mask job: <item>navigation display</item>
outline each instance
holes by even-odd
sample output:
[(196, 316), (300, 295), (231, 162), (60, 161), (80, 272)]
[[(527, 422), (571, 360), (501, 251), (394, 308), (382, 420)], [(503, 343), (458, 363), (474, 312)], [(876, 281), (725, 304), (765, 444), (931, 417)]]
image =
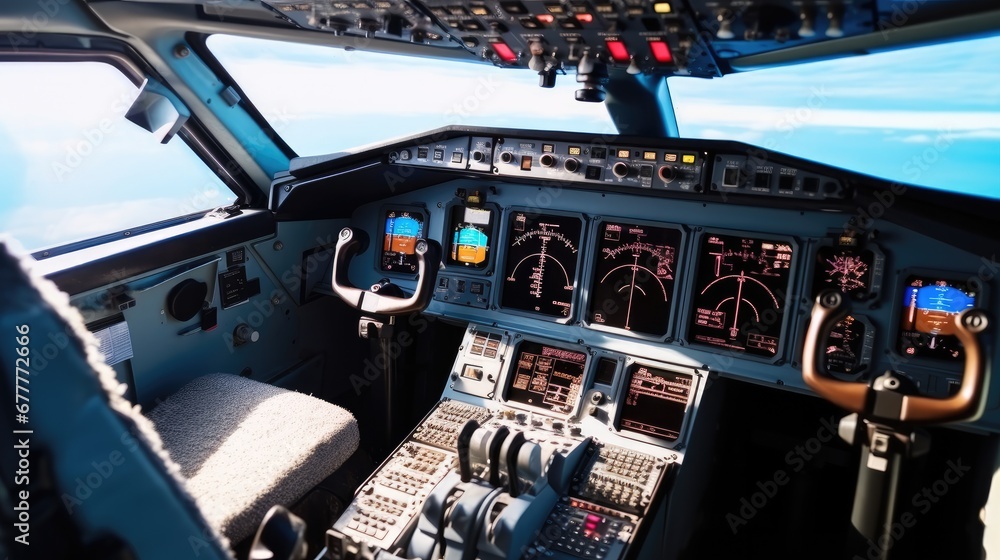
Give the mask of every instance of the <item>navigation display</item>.
[(677, 439), (680, 434), (690, 394), (693, 378), (689, 375), (638, 364), (633, 364), (628, 371), (628, 391), (619, 416), (618, 429), (644, 434), (672, 441)]
[(828, 371), (848, 376), (857, 374), (865, 371), (870, 363), (874, 340), (874, 329), (868, 321), (861, 316), (849, 315), (835, 324), (826, 340), (824, 354)]
[(961, 344), (955, 335), (954, 318), (964, 310), (976, 306), (978, 293), (965, 282), (935, 277), (914, 275), (907, 278), (904, 284), (900, 319), (901, 323), (898, 341), (898, 351), (906, 356), (927, 357), (957, 361), (963, 359), (964, 354)]
[(661, 336), (666, 334), (672, 305), (677, 255), (681, 239), (681, 231), (677, 229), (616, 222), (603, 222), (598, 235), (599, 248), (587, 320), (592, 323), (640, 333)]
[(844, 247), (822, 246), (817, 250), (814, 275), (814, 296), (824, 289), (835, 289), (856, 299), (864, 299), (872, 293), (878, 291), (878, 284), (881, 278), (882, 264), (881, 259), (873, 250), (856, 247)]
[(494, 226), (493, 213), (490, 209), (468, 207), (459, 205), (452, 210), (450, 248), (447, 258), (447, 265), (461, 265), (476, 269), (483, 269), (488, 266), (494, 234)]
[(416, 273), (417, 269), (417, 261), (415, 252), (417, 239), (424, 237), (424, 215), (418, 211), (405, 210), (396, 208), (386, 210), (384, 216), (384, 236), (380, 258), (380, 270), (385, 272)]
[(689, 336), (693, 341), (761, 356), (774, 357), (778, 353), (786, 297), (790, 279), (790, 269), (794, 252), (792, 245), (787, 241), (769, 240), (733, 235), (707, 234), (702, 236), (694, 296), (694, 312), (690, 319)]
[(505, 244), (506, 252), (501, 307), (533, 312), (553, 317), (570, 318), (579, 256), (578, 248), (584, 222), (577, 216), (549, 215), (514, 211), (510, 216)]
[(510, 375), (510, 380), (505, 396), (507, 401), (520, 403), (560, 413), (568, 414), (574, 410), (581, 394), (587, 354), (581, 352), (559, 348), (525, 340), (518, 348), (515, 363), (516, 370)]

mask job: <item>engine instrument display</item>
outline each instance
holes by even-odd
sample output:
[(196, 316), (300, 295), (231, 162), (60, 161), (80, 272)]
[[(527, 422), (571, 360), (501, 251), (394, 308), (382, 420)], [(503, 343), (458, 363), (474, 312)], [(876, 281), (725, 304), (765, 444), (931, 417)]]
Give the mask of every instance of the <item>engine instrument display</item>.
[(583, 352), (559, 348), (535, 342), (525, 341), (520, 344), (514, 364), (515, 370), (511, 376), (505, 396), (506, 400), (520, 403), (560, 413), (569, 413), (574, 410), (581, 394), (587, 355)]
[(692, 384), (692, 376), (680, 373), (633, 363), (628, 372), (628, 391), (619, 416), (618, 429), (649, 435), (672, 441), (679, 437), (688, 403)]
[(849, 315), (834, 325), (827, 339), (824, 352), (827, 370), (834, 373), (849, 376), (855, 375), (865, 371), (870, 363), (874, 340), (874, 329), (868, 321), (861, 316)]
[(814, 277), (814, 295), (826, 289), (835, 289), (856, 299), (864, 299), (877, 291), (882, 278), (883, 258), (872, 249), (839, 245), (841, 246), (821, 246), (816, 254)]
[(425, 216), (419, 211), (395, 208), (385, 210), (383, 231), (384, 235), (380, 258), (380, 270), (384, 272), (394, 272), (408, 274), (417, 272), (416, 241), (424, 236)]
[(453, 207), (450, 226), (451, 240), (446, 264), (453, 265), (462, 265), (476, 269), (483, 269), (488, 266), (494, 234), (494, 226), (493, 211), (486, 208), (477, 208), (461, 205)]
[(579, 256), (578, 249), (582, 231), (583, 220), (575, 216), (536, 214), (516, 211), (511, 213), (506, 242), (506, 252), (501, 303), (502, 307), (522, 310), (560, 318), (570, 318)]
[(597, 261), (587, 320), (592, 323), (647, 334), (661, 336), (666, 334), (672, 305), (677, 253), (681, 238), (681, 231), (677, 229), (617, 222), (603, 222), (600, 226)]
[(689, 337), (696, 342), (773, 358), (779, 349), (785, 298), (788, 290), (794, 248), (788, 241), (758, 239), (744, 236), (712, 234), (702, 236), (694, 298), (694, 311), (690, 321)]
[(955, 361), (963, 359), (964, 354), (961, 344), (955, 335), (954, 318), (964, 310), (975, 306), (977, 302), (977, 293), (967, 282), (943, 278), (918, 275), (908, 276), (904, 284), (902, 296), (900, 333), (898, 339), (898, 351), (905, 356), (928, 357)]

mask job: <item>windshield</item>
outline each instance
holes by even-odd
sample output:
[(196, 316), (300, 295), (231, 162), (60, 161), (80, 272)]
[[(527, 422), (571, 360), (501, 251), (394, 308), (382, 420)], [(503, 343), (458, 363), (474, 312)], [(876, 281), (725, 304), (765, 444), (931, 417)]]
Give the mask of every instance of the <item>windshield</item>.
[(298, 155), (319, 155), (414, 134), (448, 125), (483, 126), (612, 134), (618, 132), (603, 104), (575, 102), (574, 93), (579, 87), (572, 75), (559, 76), (555, 89), (539, 88), (536, 72), (504, 69), (486, 65), (365, 52), (215, 34), (208, 39), (208, 46), (273, 128)]
[(1000, 49), (1000, 37), (990, 38), (729, 75), (717, 80), (668, 79), (682, 137), (736, 140), (895, 181), (1000, 199), (1000, 65), (995, 62)]

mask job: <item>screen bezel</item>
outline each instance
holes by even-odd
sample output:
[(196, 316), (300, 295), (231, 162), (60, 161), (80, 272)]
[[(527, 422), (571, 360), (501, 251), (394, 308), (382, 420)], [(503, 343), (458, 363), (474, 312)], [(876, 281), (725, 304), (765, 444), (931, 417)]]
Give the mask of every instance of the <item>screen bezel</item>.
[(893, 300), (892, 311), (890, 318), (891, 324), (889, 344), (889, 351), (895, 363), (903, 365), (904, 372), (908, 365), (925, 369), (950, 372), (961, 372), (964, 366), (964, 360), (948, 360), (926, 356), (911, 356), (900, 353), (899, 345), (902, 328), (900, 322), (903, 305), (901, 301), (901, 291), (907, 287), (907, 279), (913, 276), (936, 278), (960, 282), (967, 282), (972, 279), (978, 279), (981, 293), (977, 295), (975, 309), (988, 309), (989, 284), (982, 280), (978, 275), (938, 269), (922, 268), (907, 268), (898, 272), (892, 295)]
[[(593, 356), (585, 347), (560, 341), (549, 340), (533, 337), (524, 337), (513, 345), (510, 362), (506, 366), (501, 397), (504, 405), (513, 408), (566, 419), (577, 415), (581, 408), (593, 375), (592, 368)], [(517, 365), (524, 343), (532, 343), (564, 350), (582, 353), (585, 357), (580, 391), (577, 403), (566, 413), (557, 412), (545, 407), (509, 400), (509, 394), (517, 369)]]
[(474, 207), (491, 212), (490, 234), (492, 239), (492, 245), (484, 265), (480, 267), (464, 265), (460, 263), (450, 263), (449, 258), (452, 240), (452, 223), (456, 210), (472, 207), (462, 201), (454, 201), (445, 206), (445, 212), (441, 238), (442, 242), (442, 255), (441, 262), (444, 269), (450, 273), (457, 273), (478, 276), (491, 276), (495, 269), (496, 259), (499, 249), (500, 237), (499, 233), (501, 229), (499, 223), (502, 219), (503, 213), (498, 205), (489, 203)]
[[(668, 448), (676, 448), (683, 447), (686, 440), (698, 393), (701, 389), (700, 384), (701, 373), (698, 369), (642, 359), (637, 359), (627, 356), (619, 374), (621, 379), (618, 385), (618, 390), (611, 427), (619, 436)], [(691, 386), (684, 412), (684, 417), (677, 438), (673, 440), (667, 439), (644, 433), (621, 428), (621, 417), (624, 410), (624, 404), (631, 382), (633, 372), (632, 368), (641, 366), (664, 370), (691, 377)]]
[(389, 271), (383, 270), (381, 265), (383, 253), (383, 237), (385, 234), (385, 227), (386, 213), (391, 210), (404, 211), (421, 215), (423, 219), (423, 239), (429, 239), (428, 234), (430, 223), (430, 215), (426, 208), (417, 205), (407, 204), (385, 204), (380, 206), (376, 218), (376, 228), (379, 238), (372, 240), (375, 249), (374, 268), (377, 273), (381, 275), (410, 279), (415, 279), (419, 276), (416, 271), (412, 272), (405, 272)]
[[(608, 217), (602, 216), (593, 220), (588, 235), (589, 251), (586, 269), (584, 273), (587, 283), (582, 291), (579, 309), (582, 323), (589, 329), (616, 334), (641, 340), (662, 342), (673, 340), (678, 330), (678, 319), (685, 306), (678, 296), (686, 279), (686, 274), (680, 271), (687, 269), (688, 245), (691, 231), (683, 225), (670, 222), (661, 222), (628, 218)], [(675, 260), (675, 277), (673, 282), (671, 315), (668, 321), (666, 333), (662, 335), (655, 335), (634, 332), (589, 321), (590, 306), (594, 289), (597, 283), (596, 277), (600, 256), (597, 252), (600, 246), (600, 238), (603, 224), (608, 222), (615, 223), (627, 223), (640, 226), (657, 227), (680, 231), (680, 239)]]
[[(585, 214), (578, 212), (551, 210), (540, 211), (531, 208), (511, 206), (504, 209), (500, 231), (498, 237), (501, 241), (502, 250), (498, 252), (495, 270), (498, 276), (493, 303), (497, 309), (502, 309), (506, 313), (561, 324), (568, 324), (574, 322), (579, 314), (582, 284), (581, 280), (585, 263), (584, 256), (590, 225), (590, 221)], [(512, 230), (510, 222), (513, 215), (518, 212), (533, 213), (539, 215), (549, 215), (578, 218), (581, 222), (581, 228), (577, 251), (577, 261), (573, 294), (570, 300), (570, 312), (567, 317), (557, 317), (536, 312), (513, 308), (502, 305), (503, 295), (506, 288), (505, 272), (509, 250), (508, 237)]]
[[(799, 302), (799, 276), (802, 259), (802, 243), (796, 238), (792, 236), (742, 230), (731, 230), (711, 228), (700, 228), (688, 251), (689, 267), (690, 271), (685, 285), (688, 295), (683, 313), (683, 323), (680, 327), (683, 333), (683, 343), (717, 354), (731, 354), (743, 359), (772, 364), (785, 361), (788, 349), (794, 345), (789, 343), (789, 339), (792, 335), (792, 326), (793, 317), (799, 315), (788, 311), (790, 307), (794, 308)], [(696, 309), (693, 294), (696, 289), (701, 264), (699, 250), (704, 239), (710, 235), (741, 236), (759, 239), (763, 237), (769, 240), (788, 242), (793, 247), (793, 256), (789, 270), (785, 312), (783, 312), (779, 333), (779, 343), (777, 351), (772, 358), (700, 342), (692, 338), (692, 326), (693, 314)]]
[[(871, 285), (863, 297), (845, 295), (849, 301), (860, 303), (878, 301), (882, 294), (885, 282), (886, 264), (885, 255), (876, 243), (868, 242), (860, 242), (856, 248), (860, 250), (867, 250), (872, 252), (874, 260), (871, 278)], [(809, 288), (808, 292), (803, 292), (810, 294), (810, 300), (814, 301), (817, 294), (817, 284), (816, 265), (820, 250), (827, 248), (838, 249), (837, 244), (829, 236), (821, 240), (811, 252), (810, 257), (811, 266), (807, 273)]]

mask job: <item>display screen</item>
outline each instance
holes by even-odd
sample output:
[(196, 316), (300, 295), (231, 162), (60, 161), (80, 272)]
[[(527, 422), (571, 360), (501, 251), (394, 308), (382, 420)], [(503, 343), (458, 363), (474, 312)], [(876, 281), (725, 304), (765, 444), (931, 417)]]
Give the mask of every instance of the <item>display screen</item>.
[(692, 376), (638, 364), (634, 364), (629, 368), (628, 389), (619, 418), (619, 429), (650, 435), (672, 441), (678, 439), (682, 427), (692, 384)]
[(874, 335), (873, 328), (863, 320), (853, 315), (849, 315), (835, 324), (831, 330), (826, 342), (824, 351), (827, 369), (832, 372), (847, 375), (853, 375), (863, 372), (870, 362)]
[(579, 257), (578, 249), (583, 225), (582, 219), (574, 216), (548, 215), (523, 212), (512, 212), (505, 243), (506, 251), (501, 306), (563, 318), (571, 316), (574, 289)]
[(845, 294), (857, 297), (866, 296), (876, 288), (873, 284), (873, 274), (878, 266), (875, 253), (870, 250), (854, 247), (840, 247), (824, 246), (819, 248), (816, 255), (814, 283), (814, 295), (825, 289), (835, 289)]
[(384, 236), (380, 259), (380, 269), (385, 272), (413, 273), (417, 272), (416, 241), (424, 236), (424, 216), (421, 212), (396, 209), (390, 209), (385, 212), (384, 219)]
[(582, 390), (582, 386), (587, 356), (582, 352), (554, 347), (534, 342), (527, 341), (520, 344), (514, 366), (516, 370), (511, 374), (505, 400), (516, 402), (566, 414), (571, 413), (575, 408)]
[(450, 248), (447, 259), (447, 265), (460, 265), (477, 269), (482, 269), (488, 267), (493, 237), (493, 212), (488, 209), (477, 208), (462, 206), (457, 206), (452, 210), (451, 225), (451, 237)]
[(597, 258), (589, 308), (588, 320), (593, 323), (635, 332), (661, 336), (666, 334), (672, 303), (677, 253), (682, 234), (678, 229), (614, 222), (603, 222), (600, 227)]
[(730, 235), (706, 234), (701, 241), (696, 284), (694, 294), (694, 311), (690, 321), (689, 336), (693, 341), (761, 356), (772, 357), (779, 351), (781, 329), (793, 255), (793, 247), (789, 242)]
[(964, 355), (961, 344), (955, 335), (954, 317), (964, 310), (975, 306), (977, 302), (977, 293), (966, 282), (925, 276), (911, 276), (906, 279), (903, 290), (898, 345), (898, 351), (907, 356), (927, 357), (951, 360), (961, 360)]

